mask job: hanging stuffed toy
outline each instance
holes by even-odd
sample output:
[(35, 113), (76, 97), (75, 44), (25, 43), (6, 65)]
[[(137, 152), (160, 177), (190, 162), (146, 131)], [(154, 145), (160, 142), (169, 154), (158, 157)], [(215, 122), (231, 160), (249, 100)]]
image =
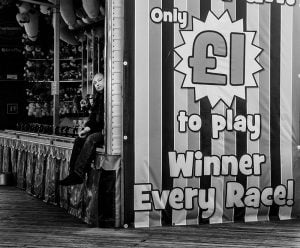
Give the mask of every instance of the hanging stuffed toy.
[(95, 36), (99, 38), (100, 40), (103, 39), (104, 39), (104, 27), (102, 26), (97, 26), (96, 28), (95, 26), (94, 32)]
[(78, 3), (75, 9), (75, 13), (78, 19), (79, 17), (80, 21), (80, 22), (82, 25), (89, 24), (93, 23), (94, 21), (90, 18), (88, 16), (81, 3), (79, 6)]
[(100, 0), (82, 0), (82, 2), (83, 8), (89, 18), (94, 19), (95, 19), (99, 16), (100, 10)]
[[(68, 27), (71, 30), (79, 28), (83, 26), (86, 20), (85, 19), (83, 16), (86, 16), (84, 17), (88, 18), (86, 14), (84, 13), (80, 13), (82, 12), (78, 6), (74, 6), (77, 5), (78, 5), (78, 0), (62, 0), (64, 1), (60, 1), (60, 10), (61, 16), (65, 23)], [(55, 1), (53, 0), (47, 0), (53, 4), (55, 4)], [(47, 10), (44, 11), (47, 12)]]
[(23, 2), (23, 3), (19, 4), (21, 3), (16, 4), (19, 10), (19, 12), (16, 16), (17, 22), (18, 22), (20, 26), (25, 28), (25, 31), (28, 37), (31, 41), (36, 41), (38, 37), (39, 21), (39, 12), (33, 8), (32, 8), (30, 4)]
[[(64, 21), (60, 15), (60, 39), (69, 44), (74, 45), (78, 45), (79, 43), (76, 38), (74, 34), (73, 34), (71, 30), (69, 30), (68, 26)], [(53, 20), (53, 27), (54, 25), (54, 18)]]
[[(60, 2), (61, 13), (60, 18), (60, 26), (59, 24), (60, 32), (60, 39), (69, 44), (74, 45), (78, 45), (79, 43), (76, 38), (75, 36), (70, 29), (77, 26), (76, 25), (76, 18), (74, 9), (73, 4), (73, 0), (64, 0)], [(53, 4), (55, 4), (55, 0), (48, 0)], [(53, 28), (54, 26), (54, 19), (53, 17), (52, 22)], [(71, 4), (70, 7), (66, 5)], [(74, 12), (74, 15), (71, 13)]]
[(88, 99), (83, 98), (82, 100), (81, 98), (80, 104), (80, 108), (82, 113), (86, 115), (87, 113), (88, 115), (88, 110), (89, 104), (87, 100)]
[(68, 26), (69, 29), (74, 29), (78, 27), (79, 26), (76, 20), (76, 17), (74, 7), (74, 0), (65, 0), (60, 2), (60, 7), (61, 15), (63, 19)]
[(44, 15), (51, 15), (52, 11), (52, 8), (48, 6), (42, 5), (40, 5), (40, 12)]

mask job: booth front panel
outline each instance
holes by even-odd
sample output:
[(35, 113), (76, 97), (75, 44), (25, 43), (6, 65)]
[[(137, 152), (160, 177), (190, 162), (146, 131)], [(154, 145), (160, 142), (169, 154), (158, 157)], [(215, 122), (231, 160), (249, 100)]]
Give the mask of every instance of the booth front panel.
[[(127, 48), (132, 50), (125, 51), (130, 62), (126, 75), (125, 91), (134, 94), (134, 100), (129, 105), (125, 104), (126, 119), (133, 123), (123, 132), (129, 136), (124, 142), (125, 158), (124, 165), (126, 177), (125, 188), (130, 194), (125, 195), (125, 202), (133, 202), (125, 209), (126, 221), (138, 227), (173, 225), (188, 225), (242, 221), (260, 221), (296, 218), (299, 214), (300, 171), (299, 166), (300, 94), (299, 74), (300, 62), (300, 9), (298, 1), (271, 1), (173, 0), (144, 1), (132, 0), (125, 3), (131, 5), (131, 15), (125, 15)], [(130, 13), (129, 7), (125, 13)]]
[(35, 134), (18, 133), (18, 134), (3, 132), (0, 135), (0, 173), (13, 175), (14, 183), (17, 187), (24, 190), (29, 194), (34, 196), (48, 203), (53, 204), (65, 209), (69, 213), (82, 220), (92, 226), (111, 227), (118, 227), (121, 225), (120, 166), (120, 156), (109, 156), (101, 153), (97, 153), (90, 170), (87, 174), (83, 184), (65, 187), (59, 186), (57, 181), (66, 177), (69, 173), (69, 162), (71, 154), (72, 142), (59, 142), (65, 146), (61, 146), (53, 145), (55, 136), (49, 137), (38, 136)]

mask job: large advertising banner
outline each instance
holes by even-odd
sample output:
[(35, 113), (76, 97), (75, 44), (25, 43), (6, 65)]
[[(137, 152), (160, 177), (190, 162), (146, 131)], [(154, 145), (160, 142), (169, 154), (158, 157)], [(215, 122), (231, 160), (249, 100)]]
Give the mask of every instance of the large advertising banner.
[(217, 223), (239, 221), (260, 221), (296, 218), (299, 211), (300, 176), (299, 146), (300, 108), (300, 3), (294, 0), (261, 1), (247, 0), (135, 0), (135, 50), (134, 65), (135, 71), (134, 146), (134, 223), (136, 227), (171, 225), (192, 225), (204, 223)]

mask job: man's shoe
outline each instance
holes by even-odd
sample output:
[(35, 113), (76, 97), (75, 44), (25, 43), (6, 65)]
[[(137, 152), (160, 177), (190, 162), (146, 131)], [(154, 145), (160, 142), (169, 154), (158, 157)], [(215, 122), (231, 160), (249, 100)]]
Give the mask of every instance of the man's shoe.
[(72, 173), (64, 179), (59, 181), (58, 184), (64, 186), (74, 185), (83, 183), (83, 179), (80, 176), (73, 172), (74, 173)]

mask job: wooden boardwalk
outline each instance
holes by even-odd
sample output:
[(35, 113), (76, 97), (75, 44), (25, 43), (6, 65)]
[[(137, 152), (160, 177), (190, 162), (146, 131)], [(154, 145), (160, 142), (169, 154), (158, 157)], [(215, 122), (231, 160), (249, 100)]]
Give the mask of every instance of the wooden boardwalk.
[(77, 219), (69, 215), (63, 210), (57, 207), (45, 203), (35, 198), (16, 188), (0, 186), (0, 247), (101, 247), (200, 247), (300, 247), (300, 220), (252, 223), (241, 223), (214, 225), (204, 225), (193, 227), (179, 227), (136, 229), (125, 229), (91, 228)]

